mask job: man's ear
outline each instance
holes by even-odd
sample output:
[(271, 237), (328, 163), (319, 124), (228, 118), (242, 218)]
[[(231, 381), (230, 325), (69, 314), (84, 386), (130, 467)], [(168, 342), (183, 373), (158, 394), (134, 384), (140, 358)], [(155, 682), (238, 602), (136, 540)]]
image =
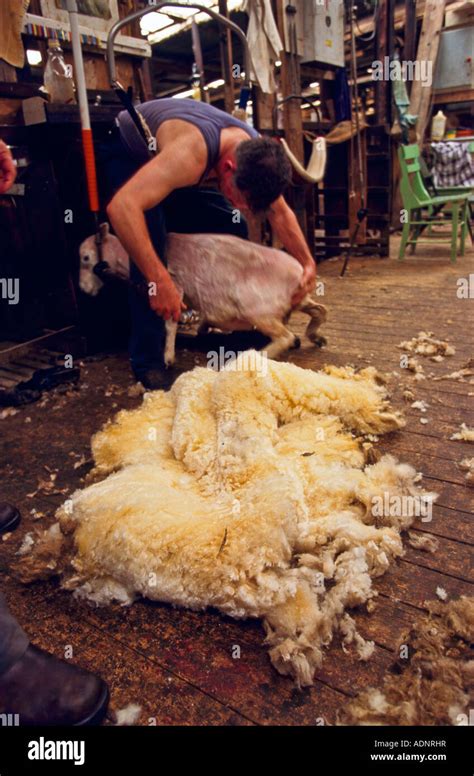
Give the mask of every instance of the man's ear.
[(236, 169), (236, 165), (234, 160), (230, 158), (227, 158), (224, 162), (224, 171), (227, 172), (231, 172), (233, 173)]

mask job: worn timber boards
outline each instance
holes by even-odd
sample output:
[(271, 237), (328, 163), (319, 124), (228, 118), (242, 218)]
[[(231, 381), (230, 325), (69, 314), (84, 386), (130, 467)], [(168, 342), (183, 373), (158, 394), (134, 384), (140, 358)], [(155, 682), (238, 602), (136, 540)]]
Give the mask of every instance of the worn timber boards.
[[(315, 724), (320, 718), (332, 723), (336, 713), (360, 688), (380, 683), (393, 660), (400, 634), (416, 620), (426, 601), (436, 599), (436, 587), (443, 587), (450, 597), (472, 592), (473, 490), (466, 485), (457, 462), (473, 454), (472, 445), (448, 439), (463, 421), (474, 426), (473, 384), (429, 379), (415, 383), (400, 366), (398, 344), (424, 328), (453, 343), (457, 353), (440, 364), (422, 359), (426, 374), (440, 376), (459, 368), (472, 354), (472, 300), (457, 298), (457, 280), (472, 273), (473, 250), (469, 244), (467, 255), (452, 267), (443, 246), (423, 251), (405, 261), (352, 258), (347, 277), (339, 279), (340, 261), (325, 262), (321, 268), (329, 317), (323, 329), (329, 344), (322, 351), (306, 345), (290, 354), (289, 360), (304, 367), (319, 368), (325, 363), (371, 365), (392, 375), (389, 386), (396, 406), (406, 412), (407, 428), (382, 440), (380, 447), (422, 470), (426, 486), (440, 494), (431, 522), (416, 522), (416, 531), (431, 534), (439, 540), (439, 549), (433, 555), (407, 546), (406, 556), (375, 584), (380, 593), (374, 613), (357, 612), (355, 618), (363, 635), (376, 641), (375, 653), (369, 663), (361, 663), (351, 654), (345, 655), (336, 643), (330, 650), (313, 688), (300, 691), (273, 670), (262, 644), (263, 634), (257, 621), (235, 622), (214, 612), (198, 613), (141, 601), (128, 608), (117, 606), (96, 609), (78, 601), (51, 582), (23, 587), (8, 572), (23, 537), (36, 524), (47, 525), (66, 494), (28, 496), (46, 474), (45, 466), (58, 470), (57, 489), (75, 490), (90, 467), (90, 435), (119, 408), (136, 406), (141, 401), (126, 394), (130, 383), (126, 354), (84, 364), (81, 370), (82, 388), (68, 396), (49, 395), (44, 407), (39, 402), (20, 409), (17, 414), (2, 421), (2, 460), (9, 461), (2, 474), (3, 498), (13, 500), (23, 511), (24, 521), (18, 532), (0, 544), (0, 585), (14, 611), (34, 642), (62, 657), (65, 645), (72, 644), (76, 663), (99, 672), (111, 685), (113, 706), (119, 709), (131, 702), (141, 705), (140, 724), (147, 725), (152, 717), (159, 724), (230, 725)], [(428, 424), (420, 424), (421, 413), (402, 400), (403, 385), (410, 385), (416, 398), (426, 400)], [(205, 361), (204, 351), (178, 351), (178, 365), (188, 368)], [(292, 326), (300, 335), (306, 322), (296, 316)], [(231, 657), (234, 645), (240, 646), (241, 659)], [(45, 515), (34, 521), (33, 509)], [(392, 256), (398, 252), (393, 240)]]

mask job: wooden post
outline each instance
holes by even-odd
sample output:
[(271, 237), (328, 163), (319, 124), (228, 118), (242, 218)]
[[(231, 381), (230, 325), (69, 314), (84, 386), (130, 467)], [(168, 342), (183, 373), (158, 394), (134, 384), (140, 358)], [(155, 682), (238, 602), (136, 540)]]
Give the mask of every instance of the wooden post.
[[(388, 42), (387, 38), (388, 26), (387, 22), (388, 16), (388, 11), (387, 0), (379, 0), (376, 28), (376, 59), (383, 63), (388, 55)], [(375, 99), (376, 123), (380, 125), (388, 123), (388, 81), (384, 79), (380, 79), (375, 82)]]
[[(394, 32), (395, 22), (395, 6), (396, 0), (387, 0), (387, 51), (390, 61), (394, 60), (395, 51), (395, 36)], [(392, 82), (390, 80), (387, 84), (386, 96), (387, 100), (386, 111), (386, 121), (390, 128), (391, 127), (393, 120)]]
[[(277, 13), (276, 18), (278, 27), (284, 48), (280, 55), (281, 63), (281, 90), (283, 99), (295, 93), (299, 95), (301, 91), (301, 81), (299, 57), (295, 47), (295, 41), (290, 42), (290, 35), (286, 33), (288, 21), (290, 17), (286, 10), (289, 4), (287, 0), (277, 0), (276, 7)], [(297, 159), (304, 165), (303, 126), (301, 108), (301, 99), (292, 99), (283, 104), (283, 124), (286, 142)], [(310, 235), (307, 229), (306, 206), (306, 184), (298, 184), (292, 186), (288, 199), (290, 205), (294, 211), (303, 232), (306, 236), (312, 252), (314, 245), (314, 231)], [(296, 20), (293, 15), (294, 22), (296, 27)], [(293, 51), (286, 51), (292, 47)]]
[[(416, 10), (416, 0), (405, 0), (405, 25), (404, 30), (405, 34), (404, 39), (404, 59), (407, 61), (414, 61), (416, 56), (416, 33), (417, 29)], [(411, 83), (407, 81), (407, 89), (411, 90)]]
[[(432, 78), (434, 76), (440, 41), (440, 33), (443, 26), (446, 0), (426, 0), (425, 11), (417, 54), (417, 62), (431, 62), (432, 72)], [(416, 139), (418, 144), (422, 144), (427, 125), (430, 117), (430, 113), (432, 93), (432, 85), (424, 85), (422, 81), (418, 79), (413, 81), (410, 98), (409, 113), (419, 116), (416, 126)]]
[[(283, 122), (286, 140), (291, 150), (300, 162), (304, 164), (304, 155), (303, 144), (301, 104), (301, 100), (290, 100), (283, 105)], [(300, 90), (300, 69), (298, 56), (283, 50), (281, 54), (281, 89), (283, 98), (288, 97), (292, 92), (292, 82), (291, 75), (293, 71), (296, 75), (295, 79)], [(285, 47), (285, 32), (286, 26), (285, 19), (287, 0), (277, 0), (277, 25)]]
[[(220, 54), (221, 66), (225, 83), (224, 86), (224, 100), (226, 112), (232, 114), (234, 107), (234, 79), (232, 71), (233, 61), (232, 41), (230, 29), (220, 30)], [(228, 17), (227, 0), (219, 0), (218, 9), (221, 15)]]
[(257, 84), (252, 88), (252, 98), (254, 110), (253, 112), (255, 128), (259, 131), (273, 131), (273, 112), (276, 98), (274, 94), (263, 93)]
[(141, 100), (145, 102), (154, 98), (152, 83), (150, 63), (148, 59), (144, 59), (136, 68), (136, 73), (140, 87)]
[[(366, 204), (367, 202), (367, 154), (366, 129), (360, 131), (359, 138), (361, 153), (362, 181), (363, 179), (364, 192), (360, 188), (361, 172), (359, 165), (359, 157), (357, 149), (357, 139), (352, 143), (348, 142), (348, 154), (349, 164), (352, 171), (354, 183), (354, 191), (349, 193), (348, 205), (349, 235), (352, 235), (357, 225), (357, 214), (363, 203), (363, 193)], [(366, 237), (367, 219), (363, 219), (359, 227), (356, 240), (357, 245), (366, 245)]]
[(0, 58), (0, 81), (7, 82), (17, 82), (17, 76), (15, 67), (9, 64), (4, 60)]
[[(376, 34), (376, 59), (384, 64), (387, 56), (390, 62), (394, 56), (395, 43), (394, 38), (395, 10), (395, 0), (379, 0), (379, 7), (375, 32)], [(391, 80), (383, 78), (375, 82), (375, 91), (376, 123), (380, 125), (386, 125), (390, 126), (392, 122), (392, 97)]]

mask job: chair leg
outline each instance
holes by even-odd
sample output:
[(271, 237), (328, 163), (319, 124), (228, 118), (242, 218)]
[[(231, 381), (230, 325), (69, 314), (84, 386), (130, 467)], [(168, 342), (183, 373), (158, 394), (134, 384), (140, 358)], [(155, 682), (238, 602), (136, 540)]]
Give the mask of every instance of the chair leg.
[[(421, 234), (424, 229), (419, 225), (415, 225), (411, 231), (411, 237), (414, 241), (410, 246), (410, 251), (412, 255), (415, 254), (417, 246), (417, 241)], [(416, 209), (414, 213), (415, 220), (420, 221), (422, 218), (422, 210)]]
[[(434, 213), (433, 205), (432, 207), (431, 204), (428, 208), (428, 219), (430, 219), (433, 217)], [(428, 234), (431, 236), (433, 233), (433, 228), (431, 223), (428, 228)]]
[(410, 212), (408, 218), (408, 222), (404, 223), (403, 226), (401, 244), (400, 243), (399, 260), (404, 259), (406, 247), (410, 232)]
[(469, 210), (468, 203), (467, 199), (462, 209), (462, 222), (461, 232), (460, 253), (461, 257), (465, 255), (465, 247), (466, 237), (468, 229)]
[(451, 248), (451, 263), (456, 263), (457, 251), (458, 232), (459, 216), (459, 203), (453, 203), (452, 208), (452, 225)]

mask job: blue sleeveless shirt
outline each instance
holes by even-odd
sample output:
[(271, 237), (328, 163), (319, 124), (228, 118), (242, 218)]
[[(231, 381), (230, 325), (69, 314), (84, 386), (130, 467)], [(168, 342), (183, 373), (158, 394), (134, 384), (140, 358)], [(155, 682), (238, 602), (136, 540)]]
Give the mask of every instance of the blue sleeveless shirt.
[[(172, 119), (178, 119), (186, 121), (197, 127), (202, 134), (206, 144), (208, 153), (208, 160), (204, 177), (216, 164), (219, 158), (220, 136), (222, 129), (235, 126), (245, 130), (251, 139), (259, 136), (258, 132), (247, 124), (225, 112), (206, 103), (186, 98), (162, 98), (145, 102), (136, 106), (138, 110), (145, 120), (154, 138), (160, 125), (165, 121)], [(117, 121), (122, 138), (132, 157), (139, 162), (146, 163), (149, 159), (148, 150), (144, 141), (126, 110), (119, 113)]]

